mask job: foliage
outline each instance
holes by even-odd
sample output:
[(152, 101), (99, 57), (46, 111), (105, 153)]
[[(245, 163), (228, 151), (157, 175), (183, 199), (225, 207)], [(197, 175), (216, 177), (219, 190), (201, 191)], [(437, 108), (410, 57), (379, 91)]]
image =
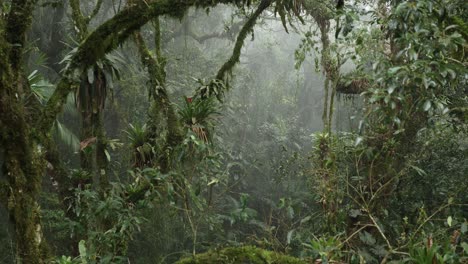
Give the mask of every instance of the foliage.
[(253, 247), (245, 246), (247, 247), (233, 248), (227, 248), (197, 255), (191, 258), (183, 259), (175, 263), (181, 264), (200, 263), (242, 263), (246, 262), (254, 264), (269, 263), (274, 263), (295, 264), (306, 263), (306, 262), (289, 256), (285, 256), (277, 253)]
[[(44, 1), (34, 6), (32, 1), (5, 1), (0, 14), (0, 136), (0, 202), (6, 206), (8, 218), (1, 218), (2, 252), (10, 252), (4, 261), (43, 263), (55, 258), (55, 263), (184, 263), (463, 263), (467, 261), (467, 150), (467, 18), (466, 5), (463, 0), (354, 2), (302, 0), (245, 0), (129, 1), (125, 7), (113, 1), (85, 1), (71, 0), (72, 14), (56, 1)], [(63, 45), (46, 46), (51, 39), (64, 42), (73, 29), (81, 41), (68, 55)], [(80, 126), (79, 117), (67, 104), (73, 91), (85, 126)], [(340, 131), (345, 120), (341, 114), (353, 117), (359, 128)], [(336, 93), (351, 94), (352, 102), (334, 102)], [(137, 30), (138, 45), (123, 42)], [(32, 18), (35, 24), (32, 34), (25, 32)], [(122, 136), (128, 147), (115, 148)], [(58, 77), (58, 61), (67, 64)], [(111, 88), (116, 99), (106, 103)], [(73, 136), (82, 129), (82, 143)], [(142, 26), (152, 20), (154, 27)]]
[(185, 102), (183, 107), (179, 108), (178, 112), (184, 125), (196, 134), (198, 138), (206, 142), (207, 142), (211, 139), (210, 132), (208, 132), (214, 128), (214, 119), (216, 115), (219, 115), (218, 108), (217, 104), (213, 98), (204, 99), (198, 98), (185, 98)]
[(142, 125), (137, 125), (129, 124), (130, 128), (124, 131), (127, 135), (129, 141), (130, 147), (133, 151), (132, 164), (135, 167), (142, 167), (146, 164), (151, 164), (152, 157), (154, 156), (154, 152), (153, 147), (149, 144), (148, 139), (148, 133), (146, 124)]

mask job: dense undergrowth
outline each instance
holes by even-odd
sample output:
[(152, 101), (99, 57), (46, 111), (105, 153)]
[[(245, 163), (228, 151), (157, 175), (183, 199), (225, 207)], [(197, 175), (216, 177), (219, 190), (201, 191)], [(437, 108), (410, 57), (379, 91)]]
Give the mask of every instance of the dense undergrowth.
[[(468, 122), (467, 7), (464, 0), (355, 2), (306, 0), (218, 1), (135, 1), (123, 3), (71, 0), (65, 4), (58, 1), (7, 1), (0, 6), (1, 121), (0, 190), (0, 263), (281, 263), (468, 263)], [(18, 19), (29, 14), (34, 20), (31, 31), (26, 31), (28, 20)], [(187, 9), (194, 5), (205, 9)]]

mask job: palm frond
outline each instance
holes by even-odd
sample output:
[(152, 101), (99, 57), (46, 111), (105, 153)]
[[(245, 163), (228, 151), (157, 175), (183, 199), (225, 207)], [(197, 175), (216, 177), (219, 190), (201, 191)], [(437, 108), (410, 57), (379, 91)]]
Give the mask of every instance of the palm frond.
[(55, 120), (52, 133), (54, 134), (57, 139), (71, 149), (76, 152), (79, 148), (80, 142), (77, 136), (69, 129), (59, 121)]
[(55, 86), (43, 78), (43, 76), (36, 70), (35, 70), (30, 74), (29, 74), (27, 78), (33, 95), (36, 97), (41, 104), (44, 104), (50, 97), (51, 96)]

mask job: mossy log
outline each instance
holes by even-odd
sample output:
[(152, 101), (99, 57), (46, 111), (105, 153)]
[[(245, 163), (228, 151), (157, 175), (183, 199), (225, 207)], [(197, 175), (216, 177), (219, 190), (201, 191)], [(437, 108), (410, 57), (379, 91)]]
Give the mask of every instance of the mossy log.
[(243, 247), (230, 247), (218, 250), (209, 251), (205, 253), (197, 254), (197, 255), (179, 260), (176, 264), (238, 264), (288, 264), (306, 264), (307, 261), (296, 258), (278, 253), (254, 247), (255, 246), (245, 246)]

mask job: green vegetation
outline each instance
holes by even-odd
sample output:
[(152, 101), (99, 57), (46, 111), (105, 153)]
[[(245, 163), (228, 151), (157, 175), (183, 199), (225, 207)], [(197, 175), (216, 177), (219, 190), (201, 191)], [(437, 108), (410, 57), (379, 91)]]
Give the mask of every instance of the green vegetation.
[(303, 264), (307, 262), (288, 256), (269, 251), (256, 248), (254, 247), (249, 246), (245, 247), (231, 248), (227, 248), (220, 250), (214, 251), (210, 251), (206, 253), (196, 255), (196, 256), (183, 259), (175, 263), (179, 264), (216, 263), (224, 264), (231, 263), (241, 263), (264, 264), (268, 263), (297, 264)]
[(87, 1), (5, 0), (0, 2), (0, 227), (0, 264), (85, 263), (282, 263), (468, 263), (468, 78), (467, 5), (465, 0), (358, 1), (306, 0), (171, 0)]

